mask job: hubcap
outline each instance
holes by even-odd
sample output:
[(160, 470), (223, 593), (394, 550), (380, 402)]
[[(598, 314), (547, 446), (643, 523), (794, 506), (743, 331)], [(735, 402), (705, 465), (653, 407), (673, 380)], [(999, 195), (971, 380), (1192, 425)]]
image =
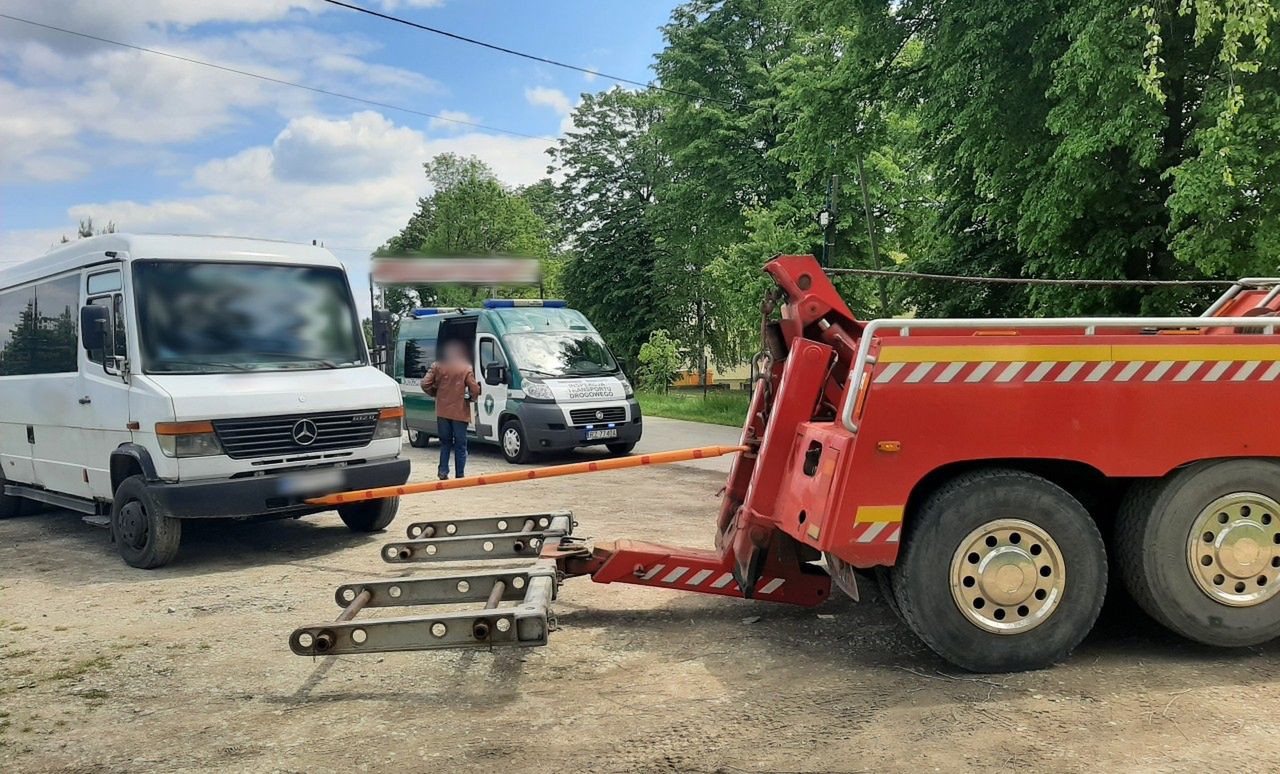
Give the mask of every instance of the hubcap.
[(1222, 497), (1207, 506), (1198, 516), (1189, 535), (1187, 559), (1191, 574), (1202, 591), (1215, 601), (1228, 606), (1245, 607), (1260, 604), (1275, 595), (1280, 586), (1280, 503), (1260, 493), (1240, 492)]
[(503, 435), (503, 447), (509, 457), (516, 457), (520, 452), (521, 441), (518, 432), (513, 428), (506, 431)]
[(962, 540), (951, 561), (951, 584), (953, 599), (965, 617), (981, 629), (998, 634), (1016, 634), (1038, 626), (1048, 618), (1061, 600), (1065, 583), (1065, 569), (1059, 547), (1046, 531), (1027, 521), (1015, 519), (998, 519), (979, 527)]
[(141, 503), (135, 500), (127, 503), (121, 508), (119, 522), (120, 539), (133, 548), (141, 549), (145, 547), (148, 535), (148, 523), (145, 510)]

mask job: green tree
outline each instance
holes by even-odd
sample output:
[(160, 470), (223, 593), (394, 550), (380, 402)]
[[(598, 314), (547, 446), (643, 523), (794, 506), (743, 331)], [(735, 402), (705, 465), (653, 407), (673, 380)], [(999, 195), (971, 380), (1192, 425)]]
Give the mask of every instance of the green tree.
[(562, 284), (570, 304), (586, 313), (614, 349), (625, 358), (634, 358), (651, 331), (668, 323), (672, 309), (668, 301), (674, 282), (662, 273), (661, 257), (651, 222), (658, 191), (667, 181), (669, 163), (653, 131), (662, 118), (659, 100), (650, 92), (630, 92), (616, 87), (601, 94), (585, 94), (573, 115), (573, 126), (550, 152), (552, 162), (549, 171), (562, 177), (556, 195), (567, 248), (572, 255), (565, 263)]
[(658, 329), (651, 332), (646, 342), (640, 346), (638, 359), (640, 364), (637, 374), (639, 385), (642, 389), (666, 392), (677, 377), (683, 360), (678, 343), (671, 338), (669, 332), (664, 329)]

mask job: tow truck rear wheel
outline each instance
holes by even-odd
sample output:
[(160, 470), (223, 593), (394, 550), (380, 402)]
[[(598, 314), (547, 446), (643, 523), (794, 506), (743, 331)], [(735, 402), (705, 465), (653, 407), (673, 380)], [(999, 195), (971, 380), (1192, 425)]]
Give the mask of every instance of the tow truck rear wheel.
[(1173, 632), (1205, 644), (1234, 647), (1257, 644), (1280, 636), (1280, 463), (1268, 460), (1238, 459), (1196, 463), (1158, 481), (1136, 484), (1127, 496), (1117, 520), (1114, 545), (1122, 578), (1131, 595), (1148, 614)]
[(904, 548), (891, 577), (892, 590), (905, 621), (936, 653), (958, 666), (974, 672), (1008, 672), (1044, 668), (1067, 656), (1087, 635), (1099, 614), (1106, 591), (1106, 553), (1100, 533), (1085, 508), (1065, 490), (1041, 477), (1017, 470), (991, 469), (962, 474), (935, 490), (912, 517)]

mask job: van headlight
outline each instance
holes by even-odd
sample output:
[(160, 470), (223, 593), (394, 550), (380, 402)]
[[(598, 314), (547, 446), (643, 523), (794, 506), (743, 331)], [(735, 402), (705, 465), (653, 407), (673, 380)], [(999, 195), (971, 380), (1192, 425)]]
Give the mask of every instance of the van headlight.
[(155, 424), (155, 430), (160, 448), (165, 456), (178, 458), (191, 457), (214, 456), (223, 454), (223, 450), (211, 422), (163, 422)]
[(625, 378), (620, 378), (624, 391), (624, 397), (629, 398), (634, 397), (634, 390), (630, 382)]
[(374, 440), (393, 438), (400, 438), (402, 431), (402, 421), (405, 413), (403, 406), (381, 408), (373, 436)]
[(553, 395), (552, 390), (546, 383), (527, 381), (522, 385), (526, 396), (535, 400), (553, 400)]

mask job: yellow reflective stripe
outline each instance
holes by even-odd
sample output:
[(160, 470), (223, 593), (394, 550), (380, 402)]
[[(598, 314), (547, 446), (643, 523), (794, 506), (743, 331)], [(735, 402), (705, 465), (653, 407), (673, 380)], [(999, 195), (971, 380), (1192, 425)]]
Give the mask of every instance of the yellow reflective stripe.
[(899, 363), (1008, 362), (1038, 363), (1047, 362), (1066, 362), (1203, 361), (1207, 362), (1230, 361), (1280, 361), (1280, 345), (1197, 344), (1172, 346), (1139, 344), (1095, 345), (1012, 345), (978, 345), (956, 346), (932, 345), (883, 347), (877, 357), (877, 362), (883, 364)]
[(859, 523), (876, 522), (901, 522), (903, 518), (904, 506), (859, 506), (856, 512), (855, 521)]

